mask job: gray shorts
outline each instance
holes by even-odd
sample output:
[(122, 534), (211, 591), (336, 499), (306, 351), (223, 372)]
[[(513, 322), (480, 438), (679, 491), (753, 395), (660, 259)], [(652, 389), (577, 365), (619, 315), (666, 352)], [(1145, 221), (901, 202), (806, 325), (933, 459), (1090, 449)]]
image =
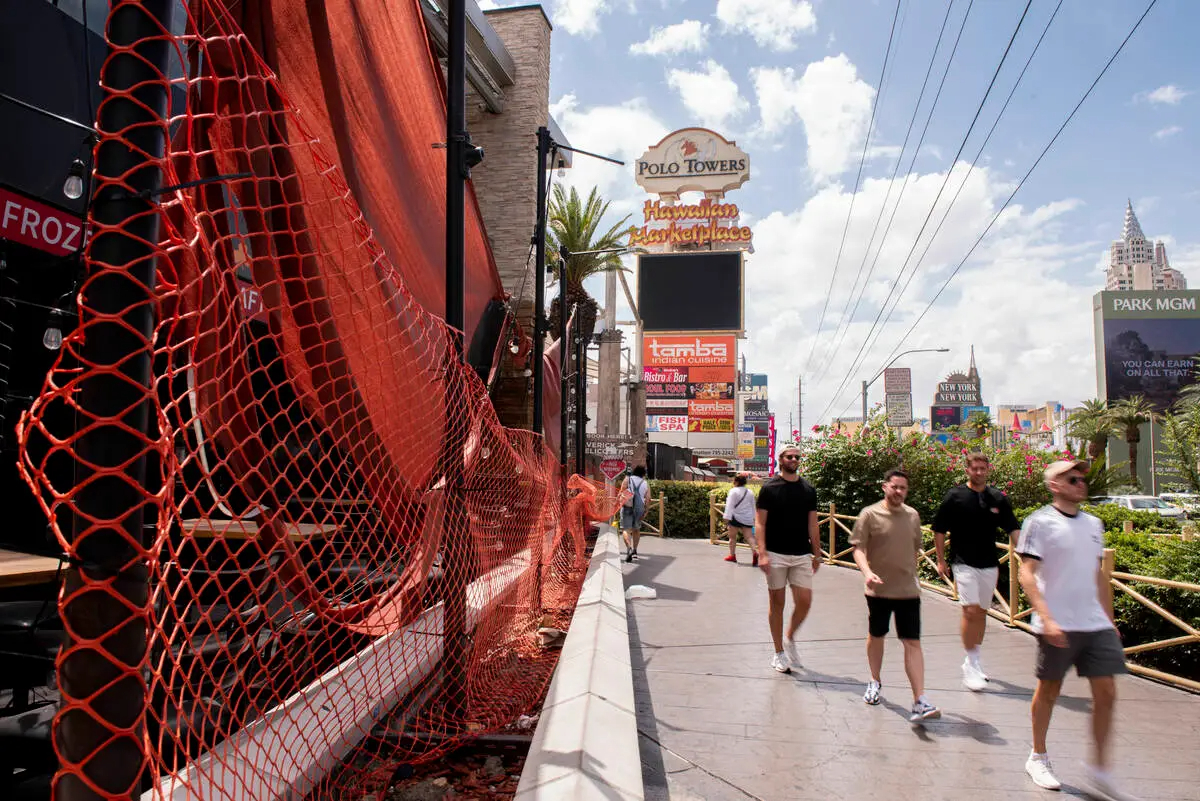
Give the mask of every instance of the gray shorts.
[(1059, 681), (1064, 679), (1070, 667), (1074, 666), (1078, 676), (1085, 678), (1094, 677), (1107, 677), (1126, 673), (1125, 657), (1121, 640), (1114, 628), (1088, 632), (1066, 632), (1068, 643), (1066, 647), (1051, 646), (1039, 634), (1035, 676), (1040, 680)]

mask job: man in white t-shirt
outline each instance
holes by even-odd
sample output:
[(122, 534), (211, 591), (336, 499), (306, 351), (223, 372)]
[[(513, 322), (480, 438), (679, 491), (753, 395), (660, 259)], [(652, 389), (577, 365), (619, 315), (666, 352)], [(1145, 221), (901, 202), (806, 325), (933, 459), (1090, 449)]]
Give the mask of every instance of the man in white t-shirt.
[(1126, 672), (1124, 653), (1115, 624), (1102, 563), (1104, 547), (1102, 522), (1078, 508), (1087, 496), (1086, 461), (1058, 461), (1045, 468), (1044, 477), (1053, 501), (1024, 520), (1018, 547), (1021, 560), (1019, 579), (1034, 611), (1032, 626), (1038, 637), (1036, 676), (1038, 680), (1032, 703), (1033, 750), (1026, 763), (1026, 771), (1039, 787), (1056, 791), (1061, 787), (1047, 756), (1046, 737), (1052, 713), (1068, 669), (1074, 665), (1078, 675), (1089, 680), (1093, 699), (1092, 726), (1094, 744), (1087, 770), (1093, 797), (1123, 801), (1132, 797), (1116, 789), (1109, 770), (1109, 743), (1116, 697), (1115, 676)]

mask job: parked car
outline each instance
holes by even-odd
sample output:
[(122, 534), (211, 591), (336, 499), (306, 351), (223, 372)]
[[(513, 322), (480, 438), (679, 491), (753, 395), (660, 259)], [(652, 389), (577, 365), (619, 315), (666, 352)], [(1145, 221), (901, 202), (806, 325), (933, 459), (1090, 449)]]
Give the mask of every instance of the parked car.
[(1185, 515), (1185, 510), (1155, 496), (1143, 495), (1123, 495), (1108, 498), (1106, 502), (1131, 510), (1154, 512), (1165, 518), (1172, 519), (1183, 519)]
[(1191, 518), (1200, 517), (1200, 494), (1190, 493), (1160, 493), (1159, 498), (1184, 510), (1187, 517)]

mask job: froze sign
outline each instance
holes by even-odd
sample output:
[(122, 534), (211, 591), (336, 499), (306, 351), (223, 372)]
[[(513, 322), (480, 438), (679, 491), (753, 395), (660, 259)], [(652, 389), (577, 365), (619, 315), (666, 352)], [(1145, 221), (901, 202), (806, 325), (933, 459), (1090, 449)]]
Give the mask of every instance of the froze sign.
[(83, 225), (79, 218), (0, 188), (0, 237), (26, 245), (55, 255), (64, 256), (80, 250), (83, 244)]

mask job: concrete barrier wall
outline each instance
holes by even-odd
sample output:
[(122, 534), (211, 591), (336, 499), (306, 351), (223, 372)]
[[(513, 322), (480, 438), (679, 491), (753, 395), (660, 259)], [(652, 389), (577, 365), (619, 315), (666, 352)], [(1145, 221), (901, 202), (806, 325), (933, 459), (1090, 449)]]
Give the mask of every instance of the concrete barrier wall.
[(604, 525), (597, 541), (577, 606), (547, 696), (515, 796), (522, 801), (585, 801), (596, 799), (642, 801), (644, 797), (633, 687), (619, 538), (614, 529)]

